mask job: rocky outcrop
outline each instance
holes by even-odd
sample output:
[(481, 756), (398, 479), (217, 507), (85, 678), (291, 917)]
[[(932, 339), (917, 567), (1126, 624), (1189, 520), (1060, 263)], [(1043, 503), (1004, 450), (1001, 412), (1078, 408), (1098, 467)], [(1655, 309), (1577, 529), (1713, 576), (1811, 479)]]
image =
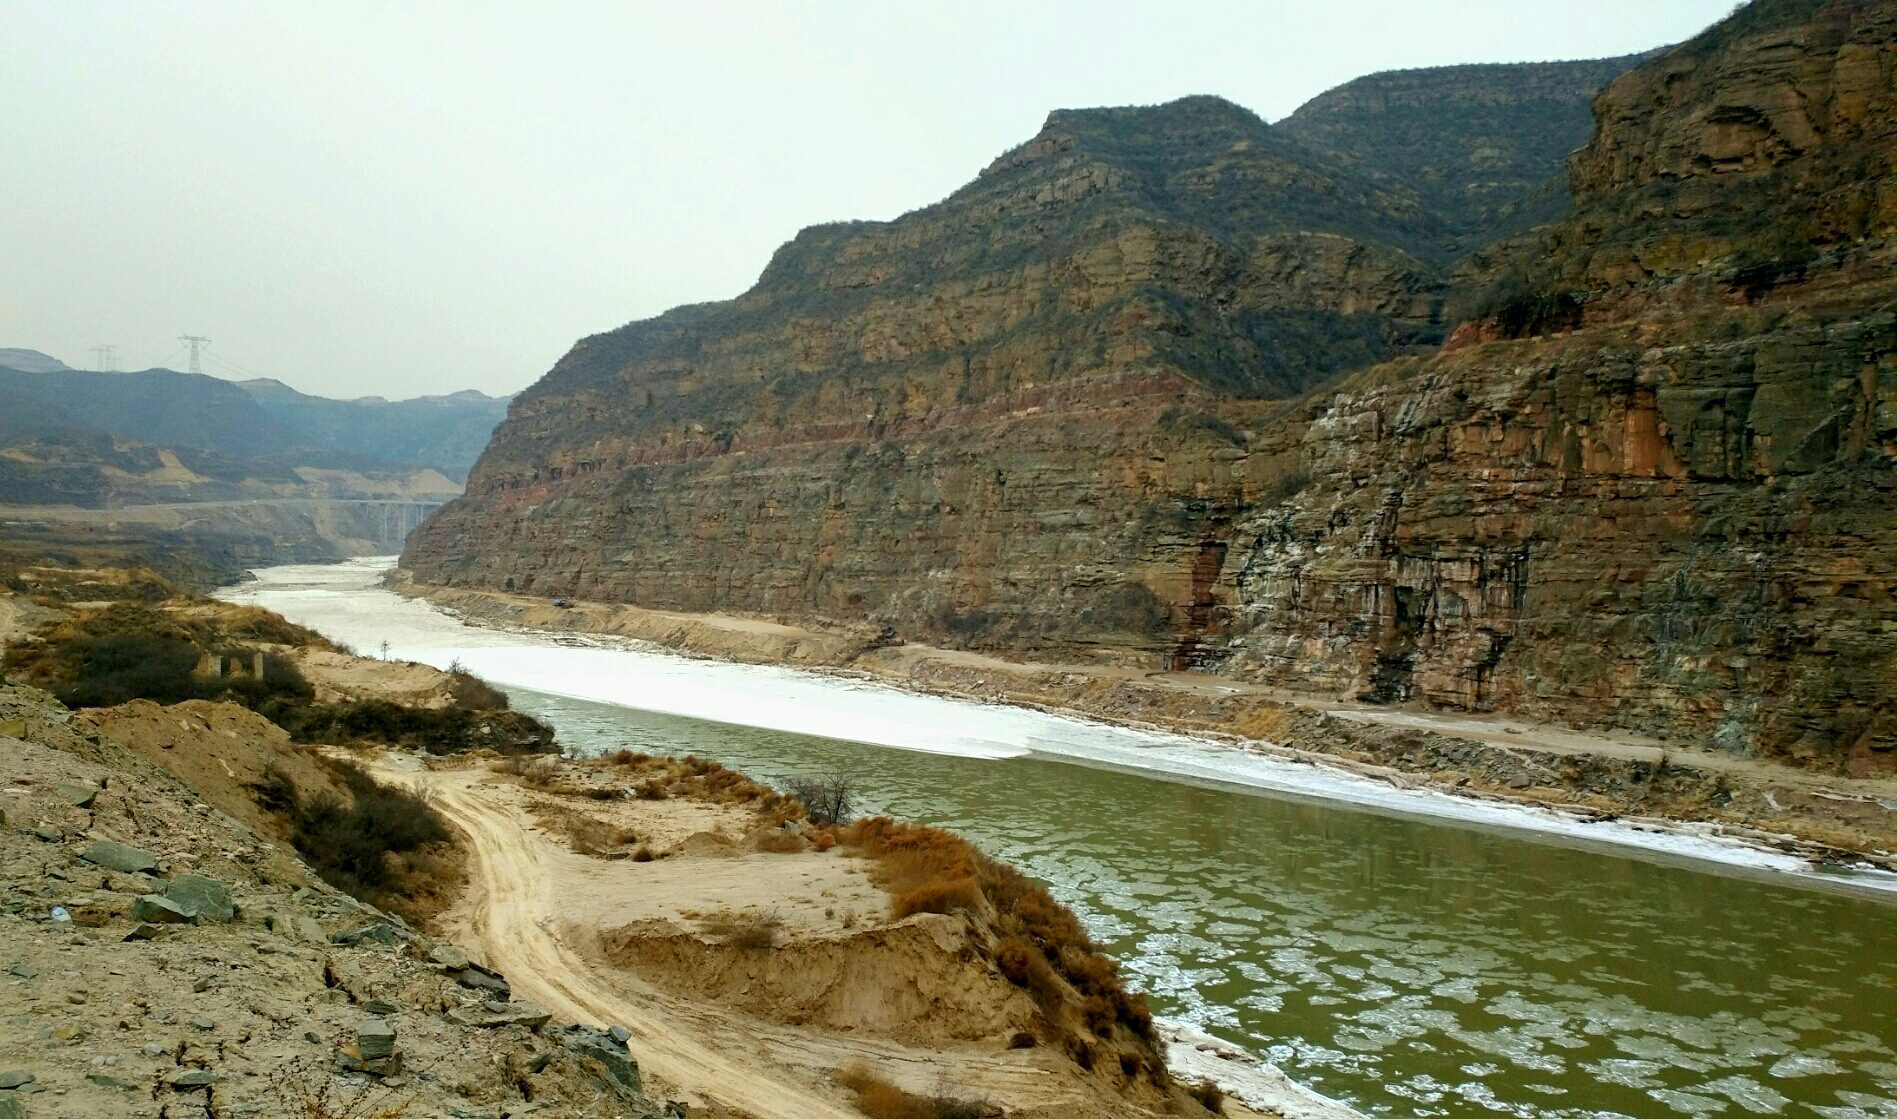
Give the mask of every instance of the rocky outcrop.
[(1756, 4), (1701, 38), (1617, 80), (1596, 103), (1602, 130), (1573, 161), (1578, 212), (1547, 235), (1489, 321), (1463, 329), (1441, 357), (1369, 370), (1313, 402), (1308, 417), (1271, 432), (1266, 446), (1296, 447), (1307, 490), (1241, 518), (1218, 596), (1227, 630), (1213, 654), (1226, 672), (1381, 701), (1410, 700), (1614, 725), (1867, 772), (1890, 767), (1897, 668), (1891, 652), (1897, 437), (1897, 284), (1892, 284), (1893, 222), (1874, 203), (1889, 191), (1897, 7), (1887, 4)]

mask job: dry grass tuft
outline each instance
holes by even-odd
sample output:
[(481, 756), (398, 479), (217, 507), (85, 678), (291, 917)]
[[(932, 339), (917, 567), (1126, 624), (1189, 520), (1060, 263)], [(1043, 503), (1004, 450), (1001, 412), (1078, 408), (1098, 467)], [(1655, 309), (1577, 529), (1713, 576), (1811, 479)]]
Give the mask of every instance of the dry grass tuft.
[(979, 1119), (990, 1110), (986, 1102), (957, 1099), (944, 1094), (921, 1096), (907, 1091), (861, 1066), (851, 1066), (837, 1072), (837, 1082), (853, 1093), (858, 1110), (871, 1119)]
[(639, 841), (634, 829), (619, 826), (554, 802), (537, 800), (529, 805), (541, 827), (564, 836), (573, 852), (591, 857), (615, 859), (633, 857), (624, 849)]
[(1222, 1114), (1225, 1092), (1209, 1079), (1185, 1085), (1185, 1092), (1207, 1110), (1215, 1114)]
[(779, 827), (768, 827), (758, 833), (755, 842), (757, 849), (762, 852), (791, 854), (803, 852), (808, 845), (804, 837), (797, 832)]
[(774, 947), (783, 926), (782, 917), (774, 910), (755, 912), (738, 912), (724, 910), (697, 918), (700, 930), (708, 935), (719, 937), (729, 946), (747, 949), (768, 949)]

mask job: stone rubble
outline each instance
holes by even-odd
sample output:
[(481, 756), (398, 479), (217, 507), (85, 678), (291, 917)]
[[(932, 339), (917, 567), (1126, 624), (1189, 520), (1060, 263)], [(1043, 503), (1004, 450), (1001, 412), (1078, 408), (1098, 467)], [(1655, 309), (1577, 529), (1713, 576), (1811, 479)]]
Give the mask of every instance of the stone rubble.
[[(486, 1115), (653, 1117), (679, 1113), (644, 1097), (633, 1056), (605, 1029), (555, 1025), (545, 1007), (507, 1001), (503, 978), (308, 874), (279, 875), (296, 863), (256, 858), (268, 844), (226, 815), (208, 812), (189, 789), (106, 741), (74, 730), (51, 698), (24, 688), (0, 685), (0, 716), (24, 715), (30, 737), (0, 736), (0, 976), (0, 1119), (233, 1119), (401, 1106), (415, 1119)], [(72, 914), (73, 928), (58, 932), (49, 919), (56, 905)], [(76, 785), (96, 790), (83, 802), (62, 791)], [(470, 973), (484, 986), (473, 991), (457, 978)]]

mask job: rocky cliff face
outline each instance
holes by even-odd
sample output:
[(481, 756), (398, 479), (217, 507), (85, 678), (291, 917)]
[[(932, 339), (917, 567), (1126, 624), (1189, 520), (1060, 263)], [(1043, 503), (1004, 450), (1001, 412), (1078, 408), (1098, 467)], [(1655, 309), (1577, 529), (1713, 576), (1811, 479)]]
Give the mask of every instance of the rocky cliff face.
[[(1536, 72), (1487, 98), (1471, 84), (1506, 67), (1344, 88), (1277, 129), (1210, 98), (1151, 109), (1064, 113), (944, 203), (891, 222), (811, 229), (780, 251), (753, 292), (585, 340), (512, 408), (459, 500), (423, 526), (404, 560), (425, 581), (637, 603), (880, 621), (901, 637), (994, 650), (1194, 668), (1385, 702), (1422, 702), (1630, 726), (1757, 751), (1876, 769), (1892, 744), (1892, 585), (1893, 337), (1889, 166), (1894, 3), (1761, 2), (1614, 81), (1593, 105), (1601, 127), (1574, 161), (1575, 211), (1553, 227), (1458, 258), (1472, 230), (1506, 233), (1535, 193), (1537, 139), (1505, 148), (1496, 174), (1479, 155), (1499, 118), (1457, 108), (1522, 102), (1524, 126), (1571, 109), (1585, 81)], [(1434, 107), (1448, 138), (1429, 151), (1348, 150), (1347, 137), (1414, 134), (1376, 114)], [(1444, 346), (1444, 303), (1479, 310)]]
[(1862, 770), (1886, 767), (1894, 741), (1893, 564), (1897, 559), (1897, 362), (1891, 161), (1897, 5), (1785, 3), (1755, 5), (1699, 39), (1619, 79), (1595, 102), (1602, 129), (1573, 162), (1578, 211), (1544, 238), (1501, 293), (1496, 317), (1463, 329), (1442, 355), (1365, 370), (1260, 442), (1297, 451), (1307, 490), (1241, 517), (1216, 595), (1227, 631), (1213, 653), (1225, 671), (1389, 701), (1406, 699), (1613, 724)]
[(1374, 182), (1415, 194), (1444, 223), (1448, 237), (1439, 250), (1450, 258), (1564, 214), (1569, 198), (1560, 170), (1569, 154), (1587, 142), (1595, 127), (1589, 104), (1600, 89), (1642, 60), (1640, 55), (1581, 62), (1460, 66), (1379, 73), (1360, 78), (1312, 99), (1277, 128)]
[(1214, 97), (1151, 108), (1062, 112), (947, 201), (893, 221), (809, 229), (777, 253), (754, 290), (730, 303), (693, 307), (585, 340), (515, 404), (471, 478), (469, 496), (432, 521), (407, 556), (423, 579), (587, 596), (656, 606), (880, 619), (907, 634), (960, 644), (1161, 660), (1199, 627), (1230, 519), (1276, 485), (1290, 463), (1248, 453), (1248, 427), (1273, 411), (1264, 401), (1294, 397), (1350, 368), (1438, 346), (1449, 227), (1407, 187), (1346, 170), (1337, 151), (1295, 139)]

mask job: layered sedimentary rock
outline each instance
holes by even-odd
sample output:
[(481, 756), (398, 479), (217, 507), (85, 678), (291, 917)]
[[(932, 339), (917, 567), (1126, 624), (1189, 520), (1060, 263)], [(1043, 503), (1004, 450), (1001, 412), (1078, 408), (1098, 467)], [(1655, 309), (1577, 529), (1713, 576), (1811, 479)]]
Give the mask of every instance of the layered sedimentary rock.
[[(1535, 199), (1537, 139), (1504, 146), (1503, 174), (1473, 156), (1506, 118), (1454, 110), (1488, 103), (1469, 82), (1385, 77), (1275, 128), (1211, 98), (1148, 109), (1064, 113), (946, 202), (894, 221), (812, 229), (781, 250), (751, 293), (586, 339), (513, 407), (458, 500), (418, 532), (404, 561), (424, 581), (649, 605), (881, 622), (897, 637), (1015, 653), (1192, 668), (1381, 702), (1421, 702), (1634, 727), (1700, 742), (1876, 769), (1892, 744), (1893, 369), (1892, 3), (1763, 2), (1615, 80), (1593, 104), (1600, 128), (1573, 161), (1574, 212), (1553, 225), (1464, 257), (1469, 237), (1512, 233)], [(1351, 154), (1339, 137), (1413, 134), (1376, 116), (1385, 101), (1411, 110), (1434, 89), (1448, 139), (1426, 151)], [(1574, 101), (1573, 83), (1510, 72), (1524, 127)]]
[(1563, 215), (1570, 200), (1561, 167), (1569, 153), (1587, 142), (1594, 129), (1589, 103), (1601, 88), (1640, 61), (1639, 55), (1583, 62), (1460, 66), (1379, 73), (1356, 79), (1312, 99), (1279, 125), (1278, 130), (1327, 153), (1354, 172), (1414, 194), (1443, 222), (1450, 234), (1441, 251), (1452, 256)]
[(1631, 726), (1734, 748), (1880, 769), (1894, 743), (1897, 523), (1897, 286), (1894, 282), (1893, 74), (1897, 74), (1897, 9), (1888, 4), (1758, 4), (1694, 42), (1616, 81), (1595, 103), (1602, 130), (1572, 161), (1577, 208), (1520, 267), (1490, 321), (1465, 327), (1439, 357), (1371, 368), (1315, 400), (1307, 417), (1272, 430), (1263, 446), (1297, 450), (1307, 489), (1240, 518), (1217, 594), (1225, 671), (1383, 700), (1403, 699)]
[(1276, 484), (1289, 464), (1248, 453), (1249, 431), (1272, 407), (1354, 367), (1439, 345), (1446, 246), (1457, 234), (1404, 187), (1344, 170), (1341, 156), (1211, 97), (1151, 108), (1062, 112), (947, 201), (892, 221), (807, 229), (775, 256), (754, 290), (729, 303), (686, 308), (583, 341), (540, 383), (520, 396), (471, 478), (469, 496), (432, 521), (407, 558), (424, 580), (584, 596), (662, 607), (882, 619), (906, 635), (998, 648), (1044, 649), (1162, 662), (1203, 620), (1225, 524)]

